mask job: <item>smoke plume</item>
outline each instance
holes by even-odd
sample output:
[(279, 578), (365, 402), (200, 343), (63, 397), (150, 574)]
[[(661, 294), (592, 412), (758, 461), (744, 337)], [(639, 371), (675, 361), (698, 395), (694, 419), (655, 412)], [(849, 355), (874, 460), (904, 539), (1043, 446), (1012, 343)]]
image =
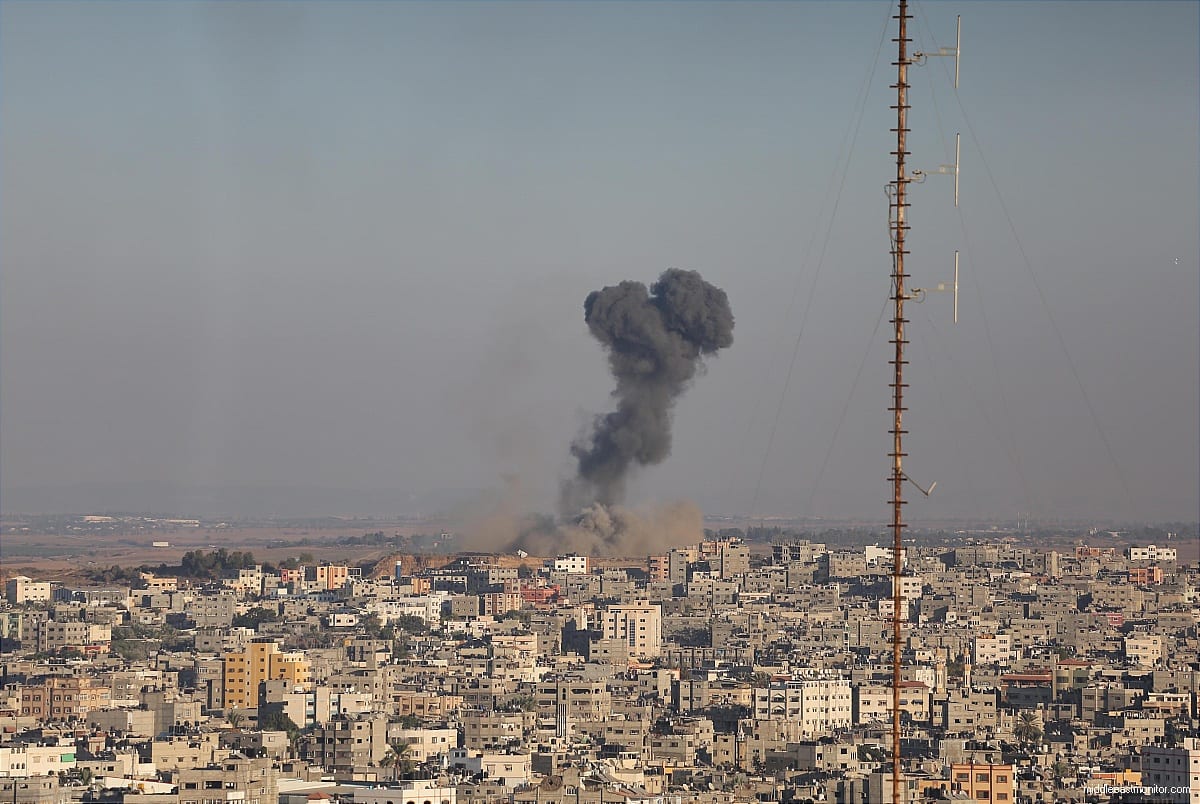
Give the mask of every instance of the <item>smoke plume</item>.
[(704, 357), (731, 345), (734, 320), (725, 292), (703, 280), (696, 271), (669, 269), (648, 289), (641, 282), (627, 281), (590, 293), (584, 302), (585, 320), (592, 335), (605, 347), (616, 386), (612, 394), (616, 401), (616, 410), (595, 418), (590, 431), (571, 445), (571, 452), (577, 461), (577, 476), (564, 484), (561, 505), (564, 515), (575, 515), (582, 521), (593, 502), (609, 508), (623, 499), (628, 472), (635, 466), (655, 465), (669, 456), (671, 445), (671, 408), (695, 375)]

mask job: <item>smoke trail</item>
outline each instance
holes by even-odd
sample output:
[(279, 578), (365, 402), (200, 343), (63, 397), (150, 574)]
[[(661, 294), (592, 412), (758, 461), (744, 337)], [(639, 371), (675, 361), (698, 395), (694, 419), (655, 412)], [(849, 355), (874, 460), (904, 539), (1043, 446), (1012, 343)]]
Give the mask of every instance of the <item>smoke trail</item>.
[(578, 463), (577, 477), (564, 484), (561, 503), (564, 515), (571, 515), (595, 502), (609, 507), (623, 499), (626, 478), (631, 467), (656, 464), (667, 458), (671, 447), (671, 406), (695, 375), (703, 357), (732, 344), (733, 318), (725, 292), (703, 280), (697, 272), (670, 268), (648, 290), (641, 282), (627, 281), (590, 293), (584, 303), (586, 322), (592, 335), (605, 346), (616, 385), (612, 395), (617, 399), (616, 410), (596, 418), (589, 433), (572, 444), (571, 451)]

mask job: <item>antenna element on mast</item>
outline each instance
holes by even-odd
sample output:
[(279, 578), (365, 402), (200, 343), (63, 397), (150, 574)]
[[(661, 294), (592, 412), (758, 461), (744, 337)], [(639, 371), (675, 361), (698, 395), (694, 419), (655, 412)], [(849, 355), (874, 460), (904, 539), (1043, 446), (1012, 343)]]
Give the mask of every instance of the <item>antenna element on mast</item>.
[(956, 44), (953, 49), (944, 47), (939, 48), (936, 52), (926, 53), (918, 51), (913, 53), (913, 63), (923, 65), (928, 57), (953, 57), (955, 65), (954, 74), (954, 87), (957, 91), (959, 84), (959, 68), (961, 49), (961, 15), (957, 15), (956, 20)]

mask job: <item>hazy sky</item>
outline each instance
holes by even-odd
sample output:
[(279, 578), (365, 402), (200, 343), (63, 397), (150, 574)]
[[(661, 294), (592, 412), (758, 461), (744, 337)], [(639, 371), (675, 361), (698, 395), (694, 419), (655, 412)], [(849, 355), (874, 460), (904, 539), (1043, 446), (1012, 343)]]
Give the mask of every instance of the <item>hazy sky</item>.
[[(888, 516), (887, 322), (870, 338), (889, 286), (884, 187), (891, 170), (891, 30), (880, 52), (887, 3), (561, 2), (0, 2), (0, 467), (4, 508), (275, 510), (282, 514), (415, 512), (516, 476), (530, 507), (551, 508), (574, 435), (610, 402), (605, 358), (582, 322), (586, 293), (623, 279), (652, 280), (667, 267), (694, 269), (729, 293), (736, 337), (676, 407), (674, 455), (633, 480), (633, 500), (696, 499), (707, 513)], [(948, 297), (912, 306), (908, 472), (938, 491), (909, 505), (910, 517), (1001, 516), (1197, 519), (1200, 482), (1200, 353), (1198, 4), (1194, 2), (917, 3), (918, 48), (953, 44), (955, 14), (963, 14), (962, 82), (956, 99), (947, 58), (913, 69), (912, 166), (929, 169), (949, 160), (955, 131), (962, 131), (962, 207), (953, 210), (950, 180), (936, 175), (913, 190), (911, 271), (918, 286), (949, 279), (954, 248), (962, 251), (961, 323), (952, 326)], [(860, 92), (872, 77), (856, 139)], [(782, 390), (799, 336), (790, 388)]]

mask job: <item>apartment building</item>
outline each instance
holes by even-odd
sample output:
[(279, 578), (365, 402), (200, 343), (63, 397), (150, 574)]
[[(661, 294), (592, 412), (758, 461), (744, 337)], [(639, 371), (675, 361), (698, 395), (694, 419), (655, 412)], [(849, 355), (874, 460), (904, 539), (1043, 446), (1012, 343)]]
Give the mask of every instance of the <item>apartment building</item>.
[(440, 787), (435, 780), (414, 780), (387, 787), (357, 790), (354, 794), (354, 804), (457, 804), (457, 789), (453, 786)]
[(950, 769), (951, 791), (965, 795), (970, 801), (1006, 803), (1014, 801), (1016, 790), (1014, 767), (1009, 764), (999, 765), (995, 764), (953, 763)]
[(610, 605), (602, 612), (602, 639), (620, 641), (628, 646), (630, 655), (642, 658), (653, 658), (662, 654), (662, 627), (661, 608), (660, 604), (640, 603)]
[(251, 641), (244, 650), (227, 652), (223, 659), (223, 681), (222, 686), (224, 705), (229, 708), (246, 708), (257, 707), (259, 700), (259, 684), (269, 680), (285, 680), (296, 686), (304, 686), (310, 682), (311, 664), (302, 652), (283, 652), (278, 642), (273, 639), (258, 638)]
[(344, 586), (349, 578), (349, 567), (345, 565), (324, 564), (315, 566), (304, 567), (304, 584), (307, 591), (328, 591), (340, 589)]
[(399, 690), (390, 693), (391, 713), (400, 717), (413, 715), (426, 719), (443, 719), (463, 706), (463, 696), (438, 693)]
[(59, 804), (62, 798), (63, 792), (59, 786), (57, 776), (40, 776), (32, 778), (12, 778), (0, 779), (0, 800), (14, 804)]
[(1162, 636), (1147, 634), (1140, 634), (1124, 637), (1124, 651), (1126, 659), (1130, 662), (1145, 667), (1150, 667), (1160, 662), (1164, 655), (1164, 642)]
[(0, 775), (12, 777), (37, 777), (55, 775), (75, 767), (75, 748), (73, 743), (65, 742), (52, 741), (45, 743), (18, 743), (10, 745), (0, 745)]
[(1146, 567), (1135, 567), (1129, 569), (1127, 575), (1129, 583), (1142, 586), (1149, 585), (1155, 585), (1163, 583), (1165, 576), (1163, 568), (1156, 566), (1150, 566)]
[(799, 723), (802, 735), (811, 736), (825, 733), (833, 729), (849, 727), (853, 721), (853, 698), (850, 683), (846, 678), (831, 676), (771, 682), (768, 687), (754, 689), (754, 718), (761, 720), (789, 720)]
[(521, 610), (523, 603), (523, 599), (521, 593), (497, 592), (481, 594), (481, 605), (482, 613), (487, 616), (500, 616), (509, 612)]
[(396, 723), (391, 725), (387, 733), (387, 741), (389, 745), (402, 744), (406, 746), (406, 757), (414, 762), (420, 763), (440, 755), (446, 755), (458, 745), (458, 733), (456, 728), (398, 728)]
[(111, 637), (111, 627), (107, 625), (77, 621), (39, 620), (35, 627), (35, 643), (37, 651), (45, 653), (53, 653), (69, 648), (85, 653), (107, 652)]
[(552, 569), (556, 572), (562, 572), (572, 574), (586, 574), (590, 572), (590, 564), (589, 557), (585, 555), (571, 554), (557, 556), (552, 563)]
[(484, 752), (508, 748), (525, 743), (528, 737), (532, 736), (537, 717), (534, 712), (497, 712), (469, 711), (462, 714), (460, 719), (463, 729), (463, 747), (473, 753)]
[(1174, 548), (1160, 547), (1152, 544), (1144, 546), (1131, 546), (1127, 551), (1127, 556), (1130, 561), (1173, 562), (1177, 560), (1177, 550)]
[(24, 575), (19, 575), (7, 580), (5, 587), (6, 599), (10, 605), (23, 605), (36, 603), (49, 602), (52, 597), (51, 583), (47, 581), (36, 581)]
[(1141, 765), (1141, 783), (1144, 790), (1151, 787), (1156, 788), (1156, 794), (1145, 799), (1156, 804), (1200, 804), (1200, 738), (1190, 737), (1183, 740), (1181, 745), (1175, 746), (1162, 743), (1146, 745), (1142, 748)]
[(339, 715), (324, 724), (313, 729), (301, 744), (302, 752), (309, 761), (329, 769), (349, 769), (378, 764), (386, 755), (390, 748), (388, 741), (388, 722), (386, 716), (364, 716), (355, 718)]
[(20, 715), (34, 718), (41, 722), (56, 722), (83, 719), (90, 710), (107, 708), (111, 701), (111, 688), (100, 679), (87, 676), (48, 676), (21, 686), (20, 694)]
[(226, 758), (230, 752), (220, 747), (220, 734), (213, 732), (198, 732), (172, 736), (150, 742), (151, 760), (155, 769), (159, 771), (175, 771), (191, 768), (208, 767)]
[(996, 633), (981, 634), (974, 639), (972, 660), (974, 665), (979, 666), (991, 665), (1008, 666), (1013, 658), (1013, 651), (1012, 638), (1010, 634)]
[(179, 804), (270, 804), (276, 804), (278, 798), (277, 773), (270, 758), (248, 759), (236, 754), (213, 764), (195, 768), (182, 768), (173, 775), (178, 788)]
[(559, 737), (572, 733), (574, 723), (581, 721), (595, 721), (607, 718), (612, 712), (612, 697), (605, 681), (561, 679), (539, 683), (535, 696), (535, 703), (538, 715), (545, 724), (553, 722), (555, 732)]

